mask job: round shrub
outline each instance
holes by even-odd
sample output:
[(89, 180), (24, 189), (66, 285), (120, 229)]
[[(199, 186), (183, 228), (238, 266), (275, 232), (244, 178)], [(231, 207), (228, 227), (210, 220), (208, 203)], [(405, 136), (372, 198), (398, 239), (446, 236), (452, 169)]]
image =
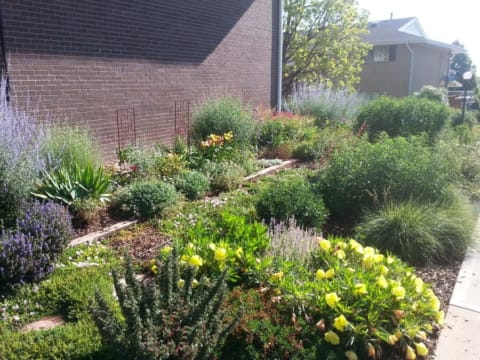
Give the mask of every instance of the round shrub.
[(291, 173), (278, 178), (268, 180), (261, 186), (257, 195), (256, 206), (257, 213), (264, 221), (269, 222), (273, 219), (277, 221), (287, 221), (293, 217), (299, 226), (321, 228), (328, 214), (321, 198), (314, 193), (309, 183), (299, 174)]
[(0, 285), (7, 287), (20, 283), (40, 281), (53, 270), (55, 261), (71, 239), (72, 235), (71, 218), (67, 210), (60, 205), (48, 202), (44, 203), (35, 202), (30, 204), (26, 204), (23, 214), (18, 218), (16, 230), (4, 230), (1, 235), (0, 242)]
[(166, 207), (173, 204), (176, 200), (177, 196), (175, 188), (173, 185), (161, 181), (153, 180), (147, 180), (129, 185), (118, 194), (115, 203), (115, 207), (119, 209), (124, 215), (138, 217), (144, 219), (150, 218), (161, 214)]
[(441, 103), (446, 104), (448, 103), (447, 92), (445, 88), (443, 88), (435, 87), (430, 85), (426, 85), (419, 89), (421, 90), (413, 95), (422, 98), (424, 98)]
[(245, 177), (246, 173), (242, 166), (241, 166), (235, 162), (230, 161), (214, 162), (210, 161), (206, 161), (202, 166), (202, 170), (209, 178), (212, 190), (221, 191), (231, 190), (239, 186)]
[(205, 195), (209, 188), (210, 184), (208, 177), (201, 173), (197, 171), (191, 171), (180, 174), (175, 180), (175, 186), (178, 191), (182, 193), (190, 200), (195, 200), (201, 198)]
[(454, 163), (438, 149), (427, 146), (422, 139), (413, 138), (407, 139), (399, 137), (394, 139), (384, 138), (373, 144), (363, 141), (358, 141), (353, 145), (345, 147), (334, 155), (326, 168), (318, 173), (318, 189), (322, 195), (326, 205), (333, 217), (337, 220), (355, 220), (365, 210), (376, 208), (386, 201), (399, 201), (413, 199), (427, 203), (439, 200), (447, 187), (455, 181), (458, 175), (458, 165)]
[(202, 105), (195, 115), (192, 127), (192, 138), (198, 142), (207, 138), (211, 134), (221, 135), (232, 131), (234, 138), (234, 144), (243, 146), (251, 143), (253, 139), (255, 126), (254, 121), (251, 114), (241, 102), (235, 99), (229, 98), (222, 98), (209, 101)]
[(380, 132), (386, 132), (390, 137), (415, 135), (425, 133), (428, 135), (429, 139), (433, 140), (443, 128), (450, 116), (450, 111), (448, 106), (439, 102), (420, 97), (407, 97), (399, 99), (383, 96), (372, 101), (363, 106), (358, 116), (356, 125), (357, 129), (365, 127), (370, 140), (374, 140)]
[(466, 250), (471, 242), (474, 223), (473, 213), (466, 200), (457, 195), (445, 201), (439, 205), (423, 205), (410, 201), (399, 203), (392, 203), (388, 204), (377, 212), (373, 212), (365, 216), (357, 229), (360, 237), (367, 244), (377, 247), (382, 250), (391, 252), (412, 265), (422, 265), (436, 263), (451, 263), (463, 258)]

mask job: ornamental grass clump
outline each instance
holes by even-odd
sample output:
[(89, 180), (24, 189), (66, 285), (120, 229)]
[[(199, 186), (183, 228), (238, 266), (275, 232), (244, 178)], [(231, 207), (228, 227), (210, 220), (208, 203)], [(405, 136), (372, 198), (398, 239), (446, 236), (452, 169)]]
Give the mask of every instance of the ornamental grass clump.
[(376, 247), (382, 250), (391, 252), (410, 264), (418, 266), (437, 263), (446, 264), (455, 262), (462, 259), (468, 247), (472, 242), (472, 235), (475, 223), (475, 216), (472, 208), (466, 199), (458, 193), (449, 192), (444, 200), (437, 204), (419, 204), (413, 201), (387, 204), (379, 210), (366, 214), (356, 230), (363, 242)]
[(396, 257), (382, 254), (372, 247), (365, 247), (356, 241), (337, 238), (318, 238), (318, 247), (314, 251), (307, 267), (292, 266), (283, 269), (272, 269), (269, 282), (287, 306), (300, 309), (296, 315), (307, 319), (311, 335), (303, 339), (305, 346), (314, 346), (323, 359), (343, 359), (348, 352), (349, 358), (368, 359), (390, 358), (393, 354), (404, 358), (408, 352), (423, 356), (428, 352), (424, 342), (437, 326), (442, 324), (444, 316), (439, 300), (428, 285), (415, 275), (413, 269), (408, 267)]
[(114, 284), (120, 307), (125, 321), (119, 320), (100, 294), (96, 295), (96, 305), (93, 310), (92, 314), (104, 342), (110, 346), (116, 359), (210, 359), (216, 356), (227, 336), (236, 325), (240, 314), (228, 318), (222, 308), (226, 291), (223, 276), (208, 281), (204, 278), (197, 279), (194, 265), (180, 268), (178, 259), (173, 249), (164, 263), (157, 262), (154, 280), (141, 283), (136, 279), (131, 264), (127, 262), (124, 286), (117, 272), (113, 272)]

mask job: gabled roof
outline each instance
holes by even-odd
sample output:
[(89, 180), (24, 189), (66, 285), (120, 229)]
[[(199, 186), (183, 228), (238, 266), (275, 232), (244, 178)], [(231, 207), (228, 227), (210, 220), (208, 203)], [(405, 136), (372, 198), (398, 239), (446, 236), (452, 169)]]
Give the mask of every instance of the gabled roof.
[(422, 43), (436, 47), (448, 49), (454, 53), (462, 53), (466, 51), (458, 46), (432, 40), (428, 38), (420, 23), (416, 17), (410, 17), (406, 18), (394, 19), (368, 22), (368, 33), (364, 35), (363, 40), (374, 45), (390, 45), (410, 43), (411, 44)]

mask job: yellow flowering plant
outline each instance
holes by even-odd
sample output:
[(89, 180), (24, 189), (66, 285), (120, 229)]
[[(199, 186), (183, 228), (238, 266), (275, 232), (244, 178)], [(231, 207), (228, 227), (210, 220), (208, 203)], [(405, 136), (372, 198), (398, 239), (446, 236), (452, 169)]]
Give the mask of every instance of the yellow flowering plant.
[(347, 352), (349, 358), (367, 358), (373, 354), (389, 353), (394, 352), (411, 358), (425, 355), (427, 351), (423, 342), (434, 327), (440, 325), (443, 320), (443, 313), (440, 309), (440, 302), (429, 286), (416, 276), (413, 269), (394, 256), (382, 254), (372, 247), (364, 247), (357, 241), (331, 237), (327, 239), (319, 239), (317, 249), (313, 251), (311, 259), (307, 265), (294, 267), (283, 273), (280, 287), (284, 301), (301, 309), (311, 317), (313, 324), (321, 318), (322, 328), (317, 327), (316, 332), (320, 331), (319, 345), (326, 355), (330, 353), (337, 358), (344, 358)]

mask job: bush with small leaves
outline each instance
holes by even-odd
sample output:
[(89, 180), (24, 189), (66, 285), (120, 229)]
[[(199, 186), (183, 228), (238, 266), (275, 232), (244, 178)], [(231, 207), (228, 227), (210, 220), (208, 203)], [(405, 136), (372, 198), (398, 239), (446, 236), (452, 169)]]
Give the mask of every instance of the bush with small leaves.
[(140, 283), (135, 277), (131, 264), (127, 261), (124, 286), (117, 272), (113, 272), (115, 288), (119, 301), (120, 308), (125, 319), (125, 322), (119, 320), (100, 294), (96, 295), (96, 305), (92, 313), (104, 342), (110, 346), (116, 359), (212, 359), (219, 351), (226, 338), (237, 323), (239, 314), (227, 319), (222, 309), (226, 288), (223, 276), (216, 279), (209, 286), (206, 279), (196, 280), (195, 269), (191, 267), (181, 269), (174, 249), (164, 263), (157, 262), (157, 274), (153, 280)]
[(227, 190), (231, 190), (235, 188), (242, 182), (246, 172), (240, 165), (235, 162), (231, 161), (224, 161), (220, 162), (206, 161), (202, 167), (202, 171), (207, 175), (210, 180), (212, 190), (223, 191)]
[(149, 180), (131, 184), (129, 185), (118, 193), (113, 203), (113, 208), (128, 216), (133, 216), (145, 219), (161, 215), (164, 209), (168, 206), (174, 204), (177, 198), (177, 194), (174, 186), (165, 182), (157, 180)]
[(71, 218), (66, 209), (59, 205), (52, 203), (44, 203), (36, 202), (31, 204), (27, 204), (23, 213), (17, 221), (17, 230), (4, 230), (0, 236), (0, 284), (2, 288), (10, 287), (18, 283), (33, 282), (39, 281), (53, 271), (55, 262), (72, 237)]
[(175, 178), (175, 186), (178, 191), (182, 193), (190, 200), (195, 200), (203, 197), (209, 189), (210, 183), (209, 179), (203, 174), (197, 171), (189, 171), (181, 174)]
[(306, 227), (321, 228), (325, 221), (328, 213), (323, 203), (322, 198), (315, 193), (305, 177), (300, 174), (292, 172), (287, 172), (282, 176), (278, 176), (274, 178), (266, 179), (262, 185), (257, 195), (256, 208), (259, 217), (268, 223), (273, 219), (277, 221), (287, 221), (293, 217), (300, 226)]

